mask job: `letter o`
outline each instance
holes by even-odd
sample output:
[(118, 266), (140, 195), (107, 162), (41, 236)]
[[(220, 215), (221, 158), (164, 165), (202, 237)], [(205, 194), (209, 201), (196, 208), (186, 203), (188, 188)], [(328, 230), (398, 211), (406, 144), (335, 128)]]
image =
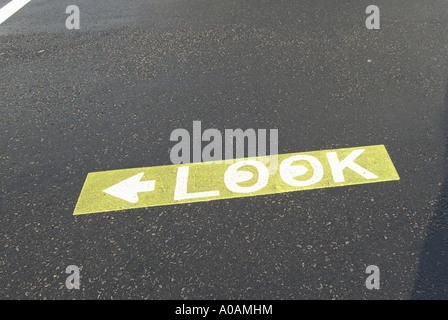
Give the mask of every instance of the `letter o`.
[[(244, 161), (240, 161), (228, 167), (224, 175), (224, 181), (226, 186), (230, 191), (238, 193), (250, 193), (258, 191), (266, 186), (268, 182), (269, 178), (269, 171), (265, 165), (262, 162), (254, 160), (246, 160)], [(247, 187), (242, 187), (237, 184), (239, 183), (249, 181), (253, 176), (252, 172), (245, 171), (236, 171), (241, 167), (245, 166), (250, 165), (255, 167), (258, 172), (258, 181), (253, 186)]]
[[(291, 186), (300, 187), (304, 187), (312, 185), (322, 180), (324, 173), (323, 167), (319, 160), (313, 156), (305, 155), (297, 155), (288, 158), (283, 161), (280, 165), (280, 175), (284, 182)], [(314, 172), (312, 177), (308, 180), (300, 181), (293, 178), (299, 176), (300, 176), (308, 172), (308, 169), (302, 165), (292, 166), (292, 162), (303, 160), (309, 162), (313, 168)]]

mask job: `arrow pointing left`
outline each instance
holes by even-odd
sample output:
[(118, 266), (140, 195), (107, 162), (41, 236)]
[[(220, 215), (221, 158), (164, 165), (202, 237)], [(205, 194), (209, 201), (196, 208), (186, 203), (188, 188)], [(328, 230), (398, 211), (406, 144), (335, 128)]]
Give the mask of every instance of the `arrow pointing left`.
[(144, 181), (140, 181), (144, 174), (143, 172), (142, 172), (118, 183), (102, 191), (110, 195), (132, 203), (136, 203), (139, 201), (138, 196), (138, 192), (146, 192), (153, 191), (155, 187), (155, 180)]

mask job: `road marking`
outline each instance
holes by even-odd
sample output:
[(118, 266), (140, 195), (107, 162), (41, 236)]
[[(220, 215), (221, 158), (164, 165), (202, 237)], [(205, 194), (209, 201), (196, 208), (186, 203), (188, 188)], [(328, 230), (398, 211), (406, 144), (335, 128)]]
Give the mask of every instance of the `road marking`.
[(32, 0), (13, 0), (0, 9), (0, 24), (1, 24), (18, 11), (28, 3)]
[(256, 157), (247, 159), (237, 159), (232, 163), (220, 163), (208, 162), (95, 172), (88, 174), (74, 211), (74, 215), (123, 210), (127, 209), (180, 204), (225, 199), (281, 193), (315, 189), (391, 181), (400, 179), (384, 145), (328, 150), (278, 155), (279, 170), (271, 175), (265, 165), (271, 156)]
[(136, 203), (139, 201), (138, 197), (138, 193), (145, 192), (153, 191), (155, 187), (155, 180), (145, 181), (140, 181), (144, 174), (143, 172), (138, 174), (116, 184), (102, 191), (110, 195), (129, 202), (132, 203)]

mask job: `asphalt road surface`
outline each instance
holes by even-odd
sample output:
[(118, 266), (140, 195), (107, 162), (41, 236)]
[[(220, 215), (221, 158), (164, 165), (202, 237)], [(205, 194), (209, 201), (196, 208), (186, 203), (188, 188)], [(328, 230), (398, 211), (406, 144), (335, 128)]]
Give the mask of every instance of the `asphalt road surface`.
[[(53, 1), (33, 0), (0, 25), (0, 182), (0, 299), (422, 299), (448, 299), (448, 180), (447, 173), (448, 105), (448, 1), (262, 0), (163, 0)], [(90, 172), (170, 164), (171, 132), (177, 128), (191, 129), (194, 120), (201, 120), (203, 128), (279, 129), (279, 154), (384, 144), (401, 179), (396, 181), (270, 195), (74, 216), (73, 212), (85, 180)], [(368, 30), (365, 25), (367, 5), (375, 4), (381, 9), (381, 30)], [(73, 4), (80, 8), (80, 30), (66, 29), (66, 7)], [(65, 285), (68, 265), (80, 266), (80, 290), (68, 290)], [(365, 269), (372, 264), (380, 269), (380, 290), (367, 290)], [(1, 7), (10, 1), (0, 0)]]

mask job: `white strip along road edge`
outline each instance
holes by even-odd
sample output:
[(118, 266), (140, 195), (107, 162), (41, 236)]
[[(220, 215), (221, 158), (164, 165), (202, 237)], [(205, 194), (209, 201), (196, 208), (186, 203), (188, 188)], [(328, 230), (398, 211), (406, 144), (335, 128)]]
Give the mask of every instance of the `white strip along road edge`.
[(18, 11), (28, 3), (32, 0), (13, 0), (0, 9), (0, 24), (1, 24)]

